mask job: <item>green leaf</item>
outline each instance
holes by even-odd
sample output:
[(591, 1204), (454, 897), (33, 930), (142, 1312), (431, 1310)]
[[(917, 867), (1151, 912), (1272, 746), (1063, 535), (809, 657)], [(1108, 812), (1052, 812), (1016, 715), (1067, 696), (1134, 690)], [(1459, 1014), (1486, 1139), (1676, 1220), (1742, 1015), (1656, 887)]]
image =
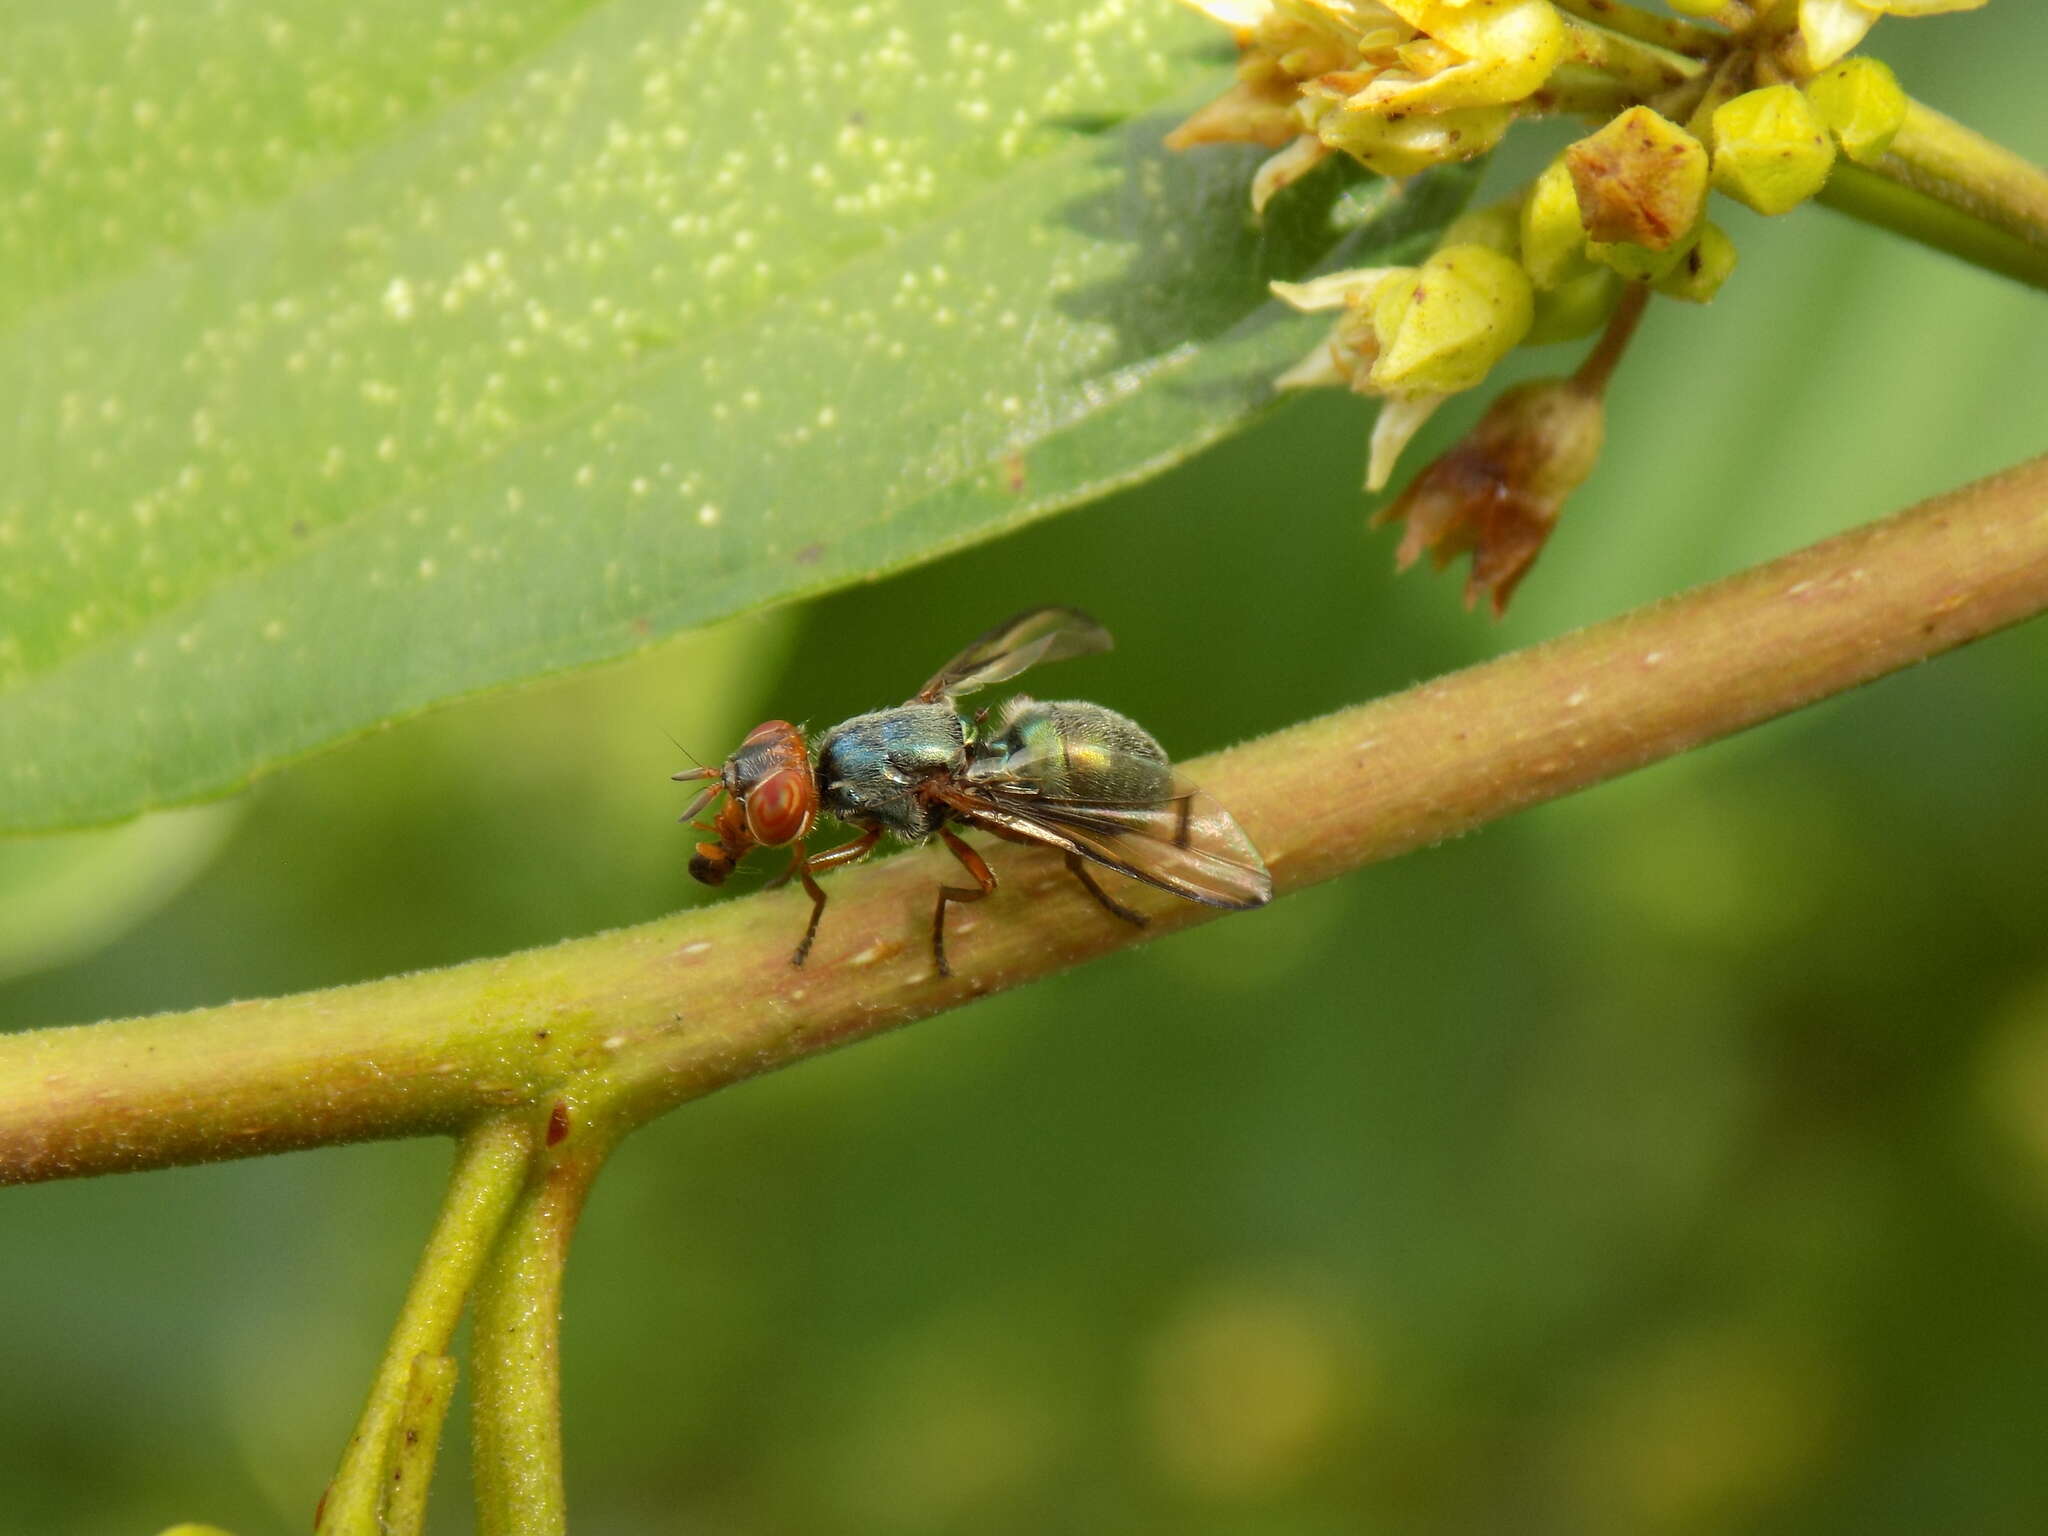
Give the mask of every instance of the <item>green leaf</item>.
[(1244, 202), (1256, 151), (1167, 155), (1157, 141), (1178, 112), (1221, 84), (1209, 25), (1163, 0), (886, 0), (799, 6), (502, 0), (490, 6), (93, 0), (59, 8), (0, 3), (0, 391), (16, 417), (0, 448), (0, 830), (76, 827), (233, 789), (270, 765), (450, 697), (620, 655), (723, 616), (927, 559), (1163, 467), (1240, 425), (1271, 400), (1267, 380), (1320, 334), (1266, 300), (1265, 279), (1414, 245), (1456, 211), (1470, 176), (1344, 189), (1334, 174), (1305, 183), (1258, 227)]

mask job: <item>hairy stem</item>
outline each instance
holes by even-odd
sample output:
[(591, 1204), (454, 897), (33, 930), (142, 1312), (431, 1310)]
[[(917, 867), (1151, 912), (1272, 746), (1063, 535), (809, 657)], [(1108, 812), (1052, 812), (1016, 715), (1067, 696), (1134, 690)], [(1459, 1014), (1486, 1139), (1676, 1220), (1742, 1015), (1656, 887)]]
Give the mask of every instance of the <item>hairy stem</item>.
[(1839, 162), (1820, 200), (1845, 213), (2028, 284), (2048, 290), (2048, 173), (2014, 152), (1916, 101), (1889, 152), (1873, 169)]
[(1910, 104), (1907, 117), (1884, 162), (1884, 170), (1895, 179), (1972, 214), (2038, 248), (2048, 251), (2048, 173), (2022, 156), (1918, 101)]
[(567, 1117), (551, 1115), (551, 1126), (558, 1126), (561, 1144), (524, 1191), (479, 1287), (472, 1341), (474, 1396), (473, 1474), (479, 1536), (564, 1536), (566, 1516), (560, 1418), (560, 1326), (563, 1274), (574, 1228), (590, 1186), (613, 1140), (612, 1127), (601, 1121), (573, 1131)]
[[(430, 1133), (560, 1093), (571, 1139), (628, 1123), (715, 1088), (1216, 915), (1149, 890), (1118, 893), (1154, 919), (1144, 934), (1107, 919), (1050, 854), (1003, 846), (995, 862), (1005, 890), (951, 926), (952, 979), (933, 975), (926, 943), (938, 855), (922, 851), (830, 877), (830, 906), (808, 969), (787, 964), (809, 904), (800, 891), (773, 892), (542, 950), (348, 988), (166, 1016), (0, 1037), (0, 1182), (76, 1176), (370, 1137)], [(1450, 837), (1846, 690), (2048, 608), (2048, 457), (1748, 572), (1412, 690), (1315, 720), (1190, 766), (1262, 847), (1284, 893)], [(507, 1320), (554, 1282), (528, 1271), (493, 1274), (493, 1315)], [(517, 1220), (524, 1263), (563, 1209), (529, 1197)], [(497, 1199), (509, 1169), (488, 1181)]]
[(530, 1114), (499, 1114), (478, 1123), (459, 1143), (455, 1167), (439, 1217), (415, 1273), (361, 1415), (315, 1523), (319, 1536), (380, 1536), (385, 1529), (385, 1504), (394, 1468), (422, 1460), (431, 1469), (432, 1446), (400, 1463), (396, 1444), (408, 1427), (408, 1403), (416, 1391), (420, 1362), (443, 1358), (468, 1296), (524, 1182), (535, 1138)]
[(2020, 282), (2048, 292), (2048, 245), (2033, 244), (1967, 211), (1872, 170), (1849, 163), (1838, 163), (1818, 200), (1837, 211)]
[(1599, 340), (1574, 373), (1572, 381), (1587, 393), (1596, 397), (1604, 394), (1631, 341), (1648, 304), (1650, 289), (1646, 283), (1630, 282), (1626, 286)]
[(384, 1479), (386, 1494), (382, 1536), (422, 1536), (429, 1492), (442, 1430), (458, 1376), (457, 1362), (449, 1355), (422, 1355), (415, 1358), (404, 1408), (390, 1447)]

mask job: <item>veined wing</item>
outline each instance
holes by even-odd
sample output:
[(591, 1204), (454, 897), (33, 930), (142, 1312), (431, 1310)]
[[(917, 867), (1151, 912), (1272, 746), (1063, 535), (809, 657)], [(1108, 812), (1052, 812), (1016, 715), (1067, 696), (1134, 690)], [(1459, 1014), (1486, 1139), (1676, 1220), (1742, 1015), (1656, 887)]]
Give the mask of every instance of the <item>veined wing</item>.
[(1087, 614), (1070, 607), (1041, 607), (1017, 615), (978, 637), (922, 687), (911, 702), (929, 703), (948, 700), (1012, 678), (1038, 663), (1109, 650), (1113, 643), (1109, 632)]
[(964, 820), (1015, 838), (1055, 847), (1190, 900), (1220, 908), (1245, 909), (1264, 905), (1272, 896), (1271, 877), (1256, 849), (1229, 813), (1197, 786), (1176, 772), (1167, 799), (1155, 803), (1119, 804), (1042, 797), (1014, 784), (996, 782), (973, 786), (949, 786), (936, 792)]

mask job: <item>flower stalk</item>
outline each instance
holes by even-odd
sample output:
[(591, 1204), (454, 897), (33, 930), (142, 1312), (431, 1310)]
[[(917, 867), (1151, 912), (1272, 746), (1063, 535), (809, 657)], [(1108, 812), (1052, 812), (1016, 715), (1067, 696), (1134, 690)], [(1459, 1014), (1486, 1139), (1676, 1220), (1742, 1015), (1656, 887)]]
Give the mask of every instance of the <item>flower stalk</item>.
[[(383, 1536), (389, 1526), (402, 1527), (406, 1502), (425, 1493), (405, 1488), (406, 1475), (422, 1486), (431, 1466), (439, 1424), (425, 1425), (422, 1415), (444, 1412), (454, 1379), (442, 1383), (443, 1367), (420, 1365), (444, 1358), (471, 1291), (510, 1216), (514, 1200), (525, 1181), (534, 1140), (527, 1115), (502, 1113), (481, 1117), (460, 1141), (450, 1185), (377, 1371), (362, 1414), (315, 1519), (316, 1536)], [(416, 1439), (423, 1428), (431, 1430), (423, 1450)], [(397, 1519), (390, 1518), (394, 1497), (402, 1507)], [(416, 1443), (403, 1444), (409, 1430)]]

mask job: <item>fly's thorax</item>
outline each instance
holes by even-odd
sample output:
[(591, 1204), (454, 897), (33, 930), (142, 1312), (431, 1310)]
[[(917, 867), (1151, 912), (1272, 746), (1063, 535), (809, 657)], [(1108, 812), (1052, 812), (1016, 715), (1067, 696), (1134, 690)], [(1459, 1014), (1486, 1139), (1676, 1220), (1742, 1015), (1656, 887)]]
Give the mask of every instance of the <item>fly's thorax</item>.
[(1168, 799), (1173, 777), (1169, 759), (1160, 744), (1133, 720), (1105, 707), (1084, 701), (1041, 701), (1021, 696), (1008, 700), (989, 728), (976, 742), (966, 776), (970, 783), (1002, 783), (1055, 798), (1116, 804), (1153, 805)]
[(956, 776), (966, 763), (962, 723), (952, 707), (940, 704), (911, 704), (855, 717), (833, 728), (820, 742), (816, 776), (826, 811), (853, 825), (878, 826), (906, 839), (927, 837), (945, 817), (943, 811), (917, 794), (920, 785), (931, 778)]
[(755, 783), (773, 773), (794, 767), (806, 767), (809, 762), (802, 730), (787, 721), (773, 720), (756, 726), (727, 760), (722, 774), (728, 783), (742, 794)]

